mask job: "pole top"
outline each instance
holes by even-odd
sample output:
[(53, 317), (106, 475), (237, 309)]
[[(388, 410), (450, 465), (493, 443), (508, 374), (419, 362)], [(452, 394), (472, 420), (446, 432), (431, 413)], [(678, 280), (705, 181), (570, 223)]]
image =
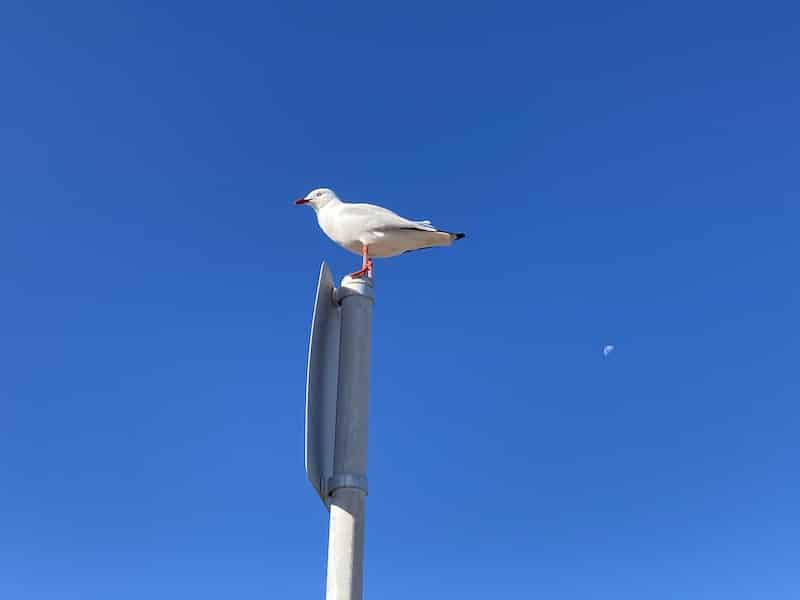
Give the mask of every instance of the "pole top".
[(338, 287), (334, 293), (335, 295), (334, 300), (339, 305), (347, 296), (356, 295), (367, 298), (371, 301), (374, 301), (374, 286), (372, 278), (366, 277), (352, 277), (349, 274), (342, 279), (339, 289)]

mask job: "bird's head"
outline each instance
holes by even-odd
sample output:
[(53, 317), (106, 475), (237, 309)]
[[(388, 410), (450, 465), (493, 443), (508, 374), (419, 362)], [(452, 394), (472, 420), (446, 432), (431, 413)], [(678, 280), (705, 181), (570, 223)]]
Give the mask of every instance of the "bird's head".
[(310, 192), (304, 197), (300, 198), (295, 201), (295, 204), (299, 205), (306, 204), (310, 205), (316, 212), (329, 203), (339, 199), (333, 191), (333, 190), (326, 188), (318, 188)]

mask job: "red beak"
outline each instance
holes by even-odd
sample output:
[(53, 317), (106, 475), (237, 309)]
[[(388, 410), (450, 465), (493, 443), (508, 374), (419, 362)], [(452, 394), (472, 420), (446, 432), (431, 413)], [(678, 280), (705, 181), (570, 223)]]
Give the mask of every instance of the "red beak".
[(309, 200), (305, 198), (300, 198), (294, 201), (295, 205), (300, 205), (305, 204), (309, 202)]

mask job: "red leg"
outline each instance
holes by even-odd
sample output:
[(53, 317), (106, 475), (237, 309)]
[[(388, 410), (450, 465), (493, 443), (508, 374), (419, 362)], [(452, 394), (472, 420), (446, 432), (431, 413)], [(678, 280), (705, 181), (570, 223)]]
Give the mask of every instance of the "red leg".
[(362, 245), (362, 268), (358, 271), (349, 274), (350, 277), (362, 277), (366, 275), (370, 278), (372, 278), (372, 270), (373, 264), (372, 260), (368, 257), (368, 245)]

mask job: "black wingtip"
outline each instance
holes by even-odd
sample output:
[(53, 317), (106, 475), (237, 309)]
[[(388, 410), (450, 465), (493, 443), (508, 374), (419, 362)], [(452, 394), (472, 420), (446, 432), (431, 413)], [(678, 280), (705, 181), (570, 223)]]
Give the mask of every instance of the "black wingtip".
[(454, 236), (454, 240), (459, 240), (465, 237), (466, 234), (464, 233), (455, 233)]

